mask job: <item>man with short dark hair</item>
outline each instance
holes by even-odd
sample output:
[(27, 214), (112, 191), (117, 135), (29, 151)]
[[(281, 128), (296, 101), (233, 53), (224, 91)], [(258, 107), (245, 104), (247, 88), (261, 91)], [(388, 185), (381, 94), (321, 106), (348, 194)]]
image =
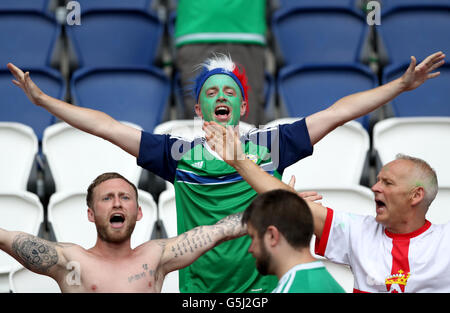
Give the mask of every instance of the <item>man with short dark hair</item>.
[(343, 289), (329, 273), (322, 262), (314, 258), (310, 251), (310, 244), (313, 233), (313, 219), (309, 208), (305, 201), (296, 194), (287, 190), (277, 189), (258, 195), (244, 212), (241, 223), (247, 223), (248, 233), (252, 240), (249, 251), (256, 260), (256, 267), (262, 275), (272, 274), (277, 276), (279, 280), (277, 287), (272, 291), (276, 293), (343, 293)]

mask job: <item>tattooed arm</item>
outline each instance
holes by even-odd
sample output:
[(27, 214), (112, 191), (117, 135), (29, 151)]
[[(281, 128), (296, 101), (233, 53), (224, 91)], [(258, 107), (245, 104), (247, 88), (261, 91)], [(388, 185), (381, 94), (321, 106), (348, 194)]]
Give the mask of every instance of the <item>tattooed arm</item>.
[(247, 227), (241, 223), (242, 216), (242, 212), (230, 215), (218, 221), (216, 224), (208, 226), (199, 226), (180, 235), (169, 239), (158, 240), (158, 244), (163, 247), (163, 251), (160, 263), (161, 267), (166, 274), (172, 271), (185, 267), (189, 265), (202, 255), (222, 242), (240, 237), (247, 234)]
[(4, 251), (10, 255), (23, 265), (23, 266), (36, 273), (46, 275), (55, 278), (61, 269), (65, 268), (66, 260), (64, 256), (63, 250), (66, 245), (48, 241), (38, 237), (22, 232), (17, 232), (7, 231), (0, 228), (0, 249)]

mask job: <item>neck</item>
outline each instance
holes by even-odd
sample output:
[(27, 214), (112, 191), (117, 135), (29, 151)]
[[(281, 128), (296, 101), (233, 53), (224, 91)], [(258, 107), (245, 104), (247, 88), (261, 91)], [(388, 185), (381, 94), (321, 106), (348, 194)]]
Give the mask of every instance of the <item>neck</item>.
[(276, 269), (274, 274), (280, 279), (287, 272), (296, 265), (301, 264), (308, 263), (312, 262), (316, 260), (311, 253), (309, 247), (298, 250), (291, 249), (285, 253), (279, 254), (280, 258), (276, 261), (278, 261), (278, 265)]
[(134, 251), (131, 249), (130, 238), (124, 241), (119, 243), (115, 243), (107, 242), (97, 237), (97, 241), (94, 247), (88, 250), (103, 257), (113, 259), (120, 259), (128, 256)]
[(390, 226), (386, 226), (386, 230), (391, 233), (396, 234), (406, 234), (411, 233), (421, 228), (425, 223), (425, 217), (415, 220), (405, 221), (401, 223), (399, 223), (395, 225)]

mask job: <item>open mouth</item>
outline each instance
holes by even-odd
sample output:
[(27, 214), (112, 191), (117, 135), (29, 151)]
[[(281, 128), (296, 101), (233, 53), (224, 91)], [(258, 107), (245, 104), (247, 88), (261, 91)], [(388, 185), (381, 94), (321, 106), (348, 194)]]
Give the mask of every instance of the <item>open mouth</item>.
[(125, 217), (123, 214), (119, 213), (114, 213), (110, 218), (110, 223), (113, 228), (118, 228), (122, 227), (125, 221)]
[(231, 110), (228, 106), (220, 105), (216, 107), (214, 112), (217, 120), (221, 121), (225, 121), (228, 120), (229, 116), (230, 116)]
[(376, 204), (376, 208), (377, 214), (381, 213), (386, 207), (386, 205), (383, 201), (379, 200), (375, 200)]

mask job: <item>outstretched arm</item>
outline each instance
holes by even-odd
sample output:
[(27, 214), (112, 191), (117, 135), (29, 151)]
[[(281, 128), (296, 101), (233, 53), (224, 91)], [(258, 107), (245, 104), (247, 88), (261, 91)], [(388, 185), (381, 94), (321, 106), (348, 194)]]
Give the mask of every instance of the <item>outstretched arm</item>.
[(0, 228), (0, 249), (6, 252), (28, 269), (36, 273), (52, 277), (58, 280), (57, 276), (64, 270), (67, 262), (63, 251), (66, 244), (62, 244), (51, 242), (35, 236), (26, 233), (7, 231)]
[[(241, 148), (241, 144), (238, 133), (231, 127), (226, 128), (214, 122), (205, 122), (203, 128), (205, 132), (208, 143), (227, 163), (235, 168), (238, 172), (256, 192), (263, 193), (271, 190), (280, 189), (296, 192), (294, 188), (295, 181), (292, 178), (289, 185), (270, 175), (263, 170), (252, 161), (246, 158)], [(319, 238), (321, 237), (327, 214), (327, 209), (320, 204), (313, 201), (322, 199), (322, 197), (315, 192), (305, 192), (297, 194), (301, 197), (308, 203), (312, 213), (314, 221), (314, 229), (315, 235)]]
[(247, 227), (241, 223), (242, 216), (242, 212), (225, 217), (215, 224), (208, 226), (199, 226), (176, 237), (167, 239), (158, 240), (158, 244), (163, 247), (163, 251), (160, 264), (165, 274), (166, 273), (189, 266), (193, 262), (202, 255), (219, 244), (225, 241), (240, 237), (247, 234)]
[(7, 67), (15, 78), (12, 82), (22, 89), (32, 103), (45, 109), (58, 118), (83, 131), (102, 138), (111, 142), (136, 157), (138, 157), (141, 134), (140, 130), (128, 126), (117, 121), (105, 113), (87, 108), (76, 106), (54, 98), (42, 92), (36, 84), (31, 80), (29, 72), (23, 73), (23, 71), (9, 62)]
[(438, 52), (429, 56), (422, 62), (416, 66), (416, 60), (414, 56), (411, 57), (411, 61), (409, 66), (405, 73), (399, 78), (379, 87), (369, 90), (353, 94), (342, 98), (325, 110), (315, 113), (307, 117), (306, 121), (312, 145), (316, 143), (337, 127), (344, 124), (349, 121), (367, 114), (371, 112), (392, 100), (403, 92), (412, 90), (418, 87), (428, 80), (439, 76), (439, 72), (431, 73), (444, 63), (445, 54)]

